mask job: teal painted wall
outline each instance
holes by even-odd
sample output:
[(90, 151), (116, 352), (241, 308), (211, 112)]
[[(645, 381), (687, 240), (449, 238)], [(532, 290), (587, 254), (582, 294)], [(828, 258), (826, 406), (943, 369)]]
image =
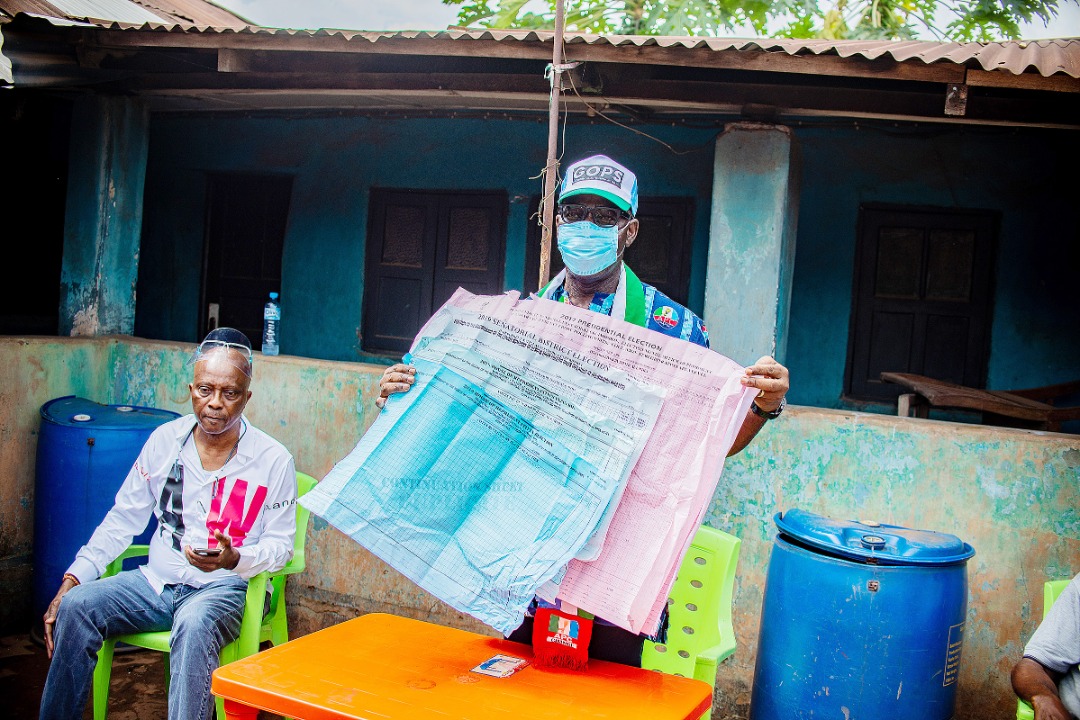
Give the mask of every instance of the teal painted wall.
[[(958, 694), (957, 720), (1007, 717), (1015, 705), (1007, 675), (1041, 616), (1041, 585), (1046, 579), (1069, 577), (1080, 570), (1080, 436), (1047, 433), (794, 406), (764, 430), (750, 447), (727, 462), (705, 522), (742, 538), (733, 608), (738, 649), (719, 669), (714, 718), (745, 718), (750, 698), (760, 613), (777, 512), (798, 508), (841, 519), (865, 519), (954, 534), (975, 547), (976, 555), (968, 563), (969, 601)], [(52, 398), (72, 394), (103, 403), (143, 405), (189, 413), (187, 359), (194, 345), (116, 337), (90, 338), (0, 338), (0, 474), (0, 626), (27, 622), (33, 547), (34, 469), (40, 406)], [(311, 360), (283, 356), (257, 359), (248, 414), (253, 423), (280, 439), (293, 452), (298, 468), (320, 478), (351, 449), (374, 418), (379, 365)], [(292, 634), (304, 634), (371, 611), (385, 611), (479, 631), (492, 631), (433, 598), (322, 520), (314, 517), (309, 529), (306, 572), (290, 578), (287, 593)], [(812, 578), (807, 578), (808, 600), (814, 593)]]
[[(345, 361), (363, 359), (356, 336), (360, 325), (369, 192), (373, 188), (504, 189), (510, 197), (504, 289), (522, 287), (529, 200), (543, 191), (539, 174), (546, 162), (546, 122), (493, 119), (250, 118), (241, 120), (194, 116), (153, 117), (135, 331), (141, 337), (195, 341), (208, 172), (284, 173), (295, 177), (282, 265), (282, 352)], [(690, 305), (700, 312), (704, 288), (713, 139), (719, 128), (650, 127), (645, 130), (674, 149), (612, 125), (575, 124), (564, 155), (567, 161), (597, 151), (621, 159), (638, 173), (642, 195), (694, 197), (696, 210)]]
[[(1080, 162), (1080, 144), (1066, 131), (961, 127), (917, 128), (797, 128), (803, 167), (788, 354), (793, 380), (792, 400), (798, 404), (840, 408), (847, 354), (859, 203), (869, 202), (992, 210), (1001, 213), (995, 276), (996, 292), (987, 387), (998, 389), (1029, 387), (1080, 379), (1080, 323), (1076, 321), (1074, 288), (1080, 264), (1080, 223), (1077, 219), (1080, 180), (1072, 169)], [(894, 412), (894, 407), (872, 406), (866, 410)]]
[(64, 229), (64, 248), (60, 281), (60, 311), (59, 334), (64, 335), (104, 335), (118, 333), (131, 334), (134, 324), (135, 290), (138, 271), (149, 112), (144, 103), (126, 98), (95, 95), (80, 98), (74, 104), (70, 141), (70, 156)]
[[(506, 290), (522, 286), (528, 199), (542, 190), (538, 174), (546, 158), (546, 127), (541, 120), (397, 118), (250, 118), (238, 120), (203, 116), (153, 116), (135, 330), (142, 337), (195, 341), (207, 172), (282, 172), (296, 178), (283, 258), (283, 352), (346, 361), (366, 359), (358, 345), (369, 190), (374, 187), (507, 190), (510, 198), (505, 273)], [(1080, 340), (1071, 293), (1080, 263), (1080, 225), (1075, 216), (1080, 179), (1065, 170), (1080, 163), (1080, 148), (1064, 131), (966, 127), (814, 126), (791, 123), (802, 166), (786, 358), (793, 377), (792, 403), (835, 408), (847, 406), (841, 398), (847, 353), (858, 207), (863, 202), (989, 209), (1000, 213), (989, 386), (995, 388), (1034, 386), (1080, 377)], [(699, 129), (653, 125), (639, 129), (673, 147), (605, 123), (573, 124), (567, 129), (566, 161), (597, 150), (621, 159), (639, 173), (643, 194), (694, 196), (696, 203), (690, 306), (702, 312), (708, 252), (714, 139), (723, 127), (720, 121)], [(860, 409), (893, 413), (892, 406), (870, 405)]]

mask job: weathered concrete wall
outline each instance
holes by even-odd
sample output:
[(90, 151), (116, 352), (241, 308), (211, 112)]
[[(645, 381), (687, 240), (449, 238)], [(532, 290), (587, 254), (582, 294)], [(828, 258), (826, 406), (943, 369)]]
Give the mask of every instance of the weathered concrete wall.
[(89, 392), (99, 385), (112, 359), (104, 341), (49, 339), (32, 339), (0, 337), (0, 629), (26, 629), (31, 601), (34, 479), (34, 470), (41, 406), (51, 398), (68, 395), (95, 397)]
[(61, 281), (60, 335), (80, 335), (131, 334), (134, 327), (135, 291), (139, 265), (139, 251), (149, 127), (149, 109), (144, 102), (128, 97), (93, 96), (77, 99), (73, 118)]
[[(743, 453), (729, 461), (706, 522), (743, 538), (734, 605), (738, 650), (719, 670), (714, 718), (745, 718), (750, 700), (758, 625), (769, 555), (775, 535), (774, 513), (796, 507), (832, 517), (865, 519), (955, 534), (977, 550), (968, 565), (969, 605), (958, 698), (958, 719), (1007, 717), (1014, 704), (1007, 673), (1041, 616), (1041, 585), (1046, 578), (1070, 576), (1080, 570), (1080, 437), (792, 406)], [(0, 338), (0, 537), (0, 622), (27, 622), (33, 509), (34, 457), (40, 405), (55, 397), (72, 394), (105, 403), (128, 403), (188, 412), (186, 357), (192, 346), (127, 338)], [(381, 366), (258, 356), (248, 417), (283, 441), (295, 455), (298, 468), (320, 478), (349, 451), (376, 414), (373, 403)], [(308, 570), (290, 579), (288, 593), (292, 632), (303, 634), (370, 611), (381, 610), (490, 633), (488, 629), (427, 594), (316, 517), (308, 531)]]
[[(709, 329), (712, 347), (723, 348), (724, 354), (750, 364), (761, 356), (770, 355), (785, 363), (792, 275), (795, 255), (794, 231), (798, 213), (798, 154), (790, 128), (757, 123), (731, 123), (716, 140), (709, 253), (703, 318)], [(755, 322), (744, 322), (743, 318), (755, 318)]]

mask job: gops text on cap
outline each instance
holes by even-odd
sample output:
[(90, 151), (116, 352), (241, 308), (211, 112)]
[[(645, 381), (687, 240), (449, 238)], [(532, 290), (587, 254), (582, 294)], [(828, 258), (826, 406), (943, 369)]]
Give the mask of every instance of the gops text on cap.
[(638, 186), (635, 174), (624, 166), (604, 155), (596, 155), (577, 161), (570, 165), (564, 178), (559, 197), (560, 203), (575, 195), (590, 194), (597, 195), (609, 200), (621, 209), (636, 215), (638, 207)]

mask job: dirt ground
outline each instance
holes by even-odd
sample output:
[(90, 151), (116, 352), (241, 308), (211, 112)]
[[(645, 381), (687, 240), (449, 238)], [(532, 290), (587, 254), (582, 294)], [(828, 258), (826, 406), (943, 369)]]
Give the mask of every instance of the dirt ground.
[[(132, 648), (122, 652), (119, 647), (114, 657), (110, 688), (108, 720), (165, 720), (167, 712), (162, 654), (152, 651)], [(49, 662), (43, 646), (28, 634), (0, 636), (0, 696), (4, 701), (4, 708), (0, 715), (13, 720), (31, 720), (38, 716), (39, 705)], [(268, 713), (260, 713), (259, 720), (278, 720), (279, 716)], [(82, 720), (93, 720), (89, 702)]]

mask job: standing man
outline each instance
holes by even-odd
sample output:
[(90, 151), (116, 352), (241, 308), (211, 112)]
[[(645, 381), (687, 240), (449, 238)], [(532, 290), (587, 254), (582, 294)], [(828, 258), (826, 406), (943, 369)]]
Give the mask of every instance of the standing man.
[[(704, 323), (696, 314), (639, 279), (623, 261), (623, 255), (638, 237), (638, 185), (635, 173), (605, 155), (595, 155), (570, 164), (560, 189), (556, 224), (558, 246), (565, 268), (538, 293), (540, 297), (619, 317), (631, 323), (708, 348), (710, 344)], [(789, 384), (789, 370), (767, 355), (745, 370), (742, 385), (759, 390), (729, 452), (729, 457), (745, 448), (768, 420), (778, 417), (784, 408)], [(640, 666), (641, 651), (647, 636), (635, 635), (597, 617), (589, 647), (590, 657)], [(383, 371), (377, 405), (382, 408), (390, 394), (408, 391), (415, 381), (415, 367), (397, 363)], [(509, 639), (530, 643), (532, 618), (528, 617)]]
[[(80, 719), (90, 690), (97, 654), (105, 637), (137, 632), (171, 630), (169, 720), (202, 720), (214, 712), (210, 684), (222, 647), (238, 638), (246, 597), (247, 580), (263, 571), (277, 571), (291, 559), (295, 529), (296, 478), (293, 457), (283, 445), (251, 424), (242, 414), (251, 395), (252, 350), (250, 340), (236, 329), (220, 328), (210, 332), (192, 355), (193, 381), (189, 386), (193, 413), (157, 427), (146, 442), (117, 495), (115, 503), (88, 542), (78, 552), (44, 617), (46, 646), (51, 662), (42, 698), (40, 718)], [(146, 565), (101, 580), (100, 575), (146, 526), (152, 514), (157, 521)]]
[[(538, 293), (541, 297), (610, 315), (621, 315), (628, 322), (709, 348), (709, 340), (705, 325), (699, 317), (652, 286), (640, 281), (623, 261), (624, 252), (638, 237), (638, 182), (633, 172), (604, 155), (595, 155), (576, 162), (569, 167), (560, 189), (556, 225), (558, 246), (565, 268)], [(788, 370), (771, 357), (764, 356), (746, 370), (742, 385), (758, 389), (759, 393), (741, 427), (729, 455), (734, 455), (748, 445), (767, 420), (776, 418), (783, 410), (789, 385)], [(414, 381), (415, 369), (403, 364), (395, 364), (385, 370), (380, 383), (381, 394), (376, 402), (381, 409), (390, 394), (407, 391)]]
[(1025, 647), (1023, 656), (1012, 670), (1011, 680), (1015, 693), (1033, 707), (1035, 720), (1070, 720), (1080, 717), (1080, 575), (1076, 575), (1062, 591)]

